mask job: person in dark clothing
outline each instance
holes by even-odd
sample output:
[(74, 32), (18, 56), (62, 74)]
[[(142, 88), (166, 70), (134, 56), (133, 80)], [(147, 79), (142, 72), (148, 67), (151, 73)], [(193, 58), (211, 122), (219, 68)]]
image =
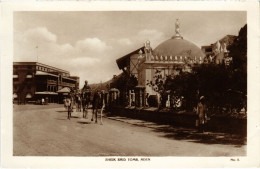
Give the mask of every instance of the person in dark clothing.
[(88, 85), (88, 81), (86, 79), (84, 87), (82, 89), (81, 98), (83, 113), (83, 118), (87, 118), (87, 112), (90, 102), (91, 91), (91, 87)]
[(88, 81), (86, 80), (84, 85), (82, 89), (83, 90), (91, 90), (91, 88), (88, 84)]
[(97, 115), (99, 107), (100, 101), (101, 99), (100, 94), (97, 90), (94, 94), (92, 105), (93, 112), (91, 121), (93, 121), (95, 115), (95, 123), (97, 123)]
[(103, 112), (105, 108), (105, 91), (103, 90), (101, 91), (101, 95), (100, 108), (101, 106), (100, 117), (101, 125), (103, 125), (102, 116)]
[[(95, 115), (95, 123), (97, 123), (97, 117), (99, 109), (101, 109), (101, 116), (102, 116), (102, 112), (104, 108), (105, 104), (104, 99), (104, 92), (100, 92), (99, 91), (95, 92), (93, 99), (92, 106), (93, 106), (93, 110), (92, 121), (93, 121)], [(101, 125), (102, 123), (102, 117), (101, 118)]]

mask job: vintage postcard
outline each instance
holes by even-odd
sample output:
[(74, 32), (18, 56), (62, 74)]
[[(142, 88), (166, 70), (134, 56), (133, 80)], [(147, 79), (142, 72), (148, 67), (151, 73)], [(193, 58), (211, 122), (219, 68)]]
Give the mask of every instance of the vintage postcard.
[(259, 123), (259, 14), (258, 3), (253, 2), (96, 2), (57, 2), (1, 3), (1, 141), (1, 159), (3, 168), (128, 168), (223, 167), (260, 167), (259, 154), (260, 150)]

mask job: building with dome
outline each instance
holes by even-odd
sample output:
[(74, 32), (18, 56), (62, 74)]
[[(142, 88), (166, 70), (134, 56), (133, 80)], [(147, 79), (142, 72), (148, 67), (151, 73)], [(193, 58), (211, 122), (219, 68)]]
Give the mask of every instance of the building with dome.
[[(136, 67), (138, 74), (138, 85), (135, 91), (135, 102), (137, 106), (142, 107), (147, 104), (146, 97), (153, 95), (158, 96), (158, 91), (155, 84), (155, 76), (159, 74), (161, 79), (165, 80), (167, 76), (173, 76), (178, 75), (180, 71), (185, 71), (190, 72), (192, 67), (203, 63), (205, 55), (200, 48), (193, 43), (183, 38), (180, 33), (180, 26), (178, 18), (175, 25), (175, 35), (160, 44), (154, 49), (150, 48), (150, 43), (148, 40), (145, 44), (139, 51), (135, 51), (135, 57), (138, 53), (138, 64)], [(124, 70), (121, 63), (117, 62), (120, 69)], [(118, 59), (122, 62), (122, 60)]]

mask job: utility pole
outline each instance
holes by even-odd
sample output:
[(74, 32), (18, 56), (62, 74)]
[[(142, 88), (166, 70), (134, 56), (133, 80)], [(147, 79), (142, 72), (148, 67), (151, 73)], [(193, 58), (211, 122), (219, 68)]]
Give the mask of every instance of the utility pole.
[(36, 46), (37, 58), (37, 63), (38, 61), (38, 45)]

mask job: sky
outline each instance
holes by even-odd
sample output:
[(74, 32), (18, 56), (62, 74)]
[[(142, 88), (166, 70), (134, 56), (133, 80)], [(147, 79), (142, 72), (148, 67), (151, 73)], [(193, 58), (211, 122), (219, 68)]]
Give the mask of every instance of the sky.
[(238, 35), (239, 29), (246, 24), (246, 12), (234, 11), (228, 11), (224, 12), (212, 11), (197, 12), (193, 11), (117, 11), (94, 11), (48, 12), (44, 12), (14, 12), (13, 28), (14, 32), (14, 61), (37, 61), (37, 56), (39, 62), (70, 71), (70, 76), (80, 76), (80, 86), (84, 86), (84, 81), (87, 80), (91, 83), (95, 83), (104, 82), (121, 73), (116, 63), (117, 59), (133, 51), (142, 46), (149, 39), (153, 48), (166, 40), (171, 38), (175, 33), (175, 22), (178, 17), (180, 24), (180, 31), (183, 38), (192, 42), (199, 47), (212, 44), (226, 35)]

